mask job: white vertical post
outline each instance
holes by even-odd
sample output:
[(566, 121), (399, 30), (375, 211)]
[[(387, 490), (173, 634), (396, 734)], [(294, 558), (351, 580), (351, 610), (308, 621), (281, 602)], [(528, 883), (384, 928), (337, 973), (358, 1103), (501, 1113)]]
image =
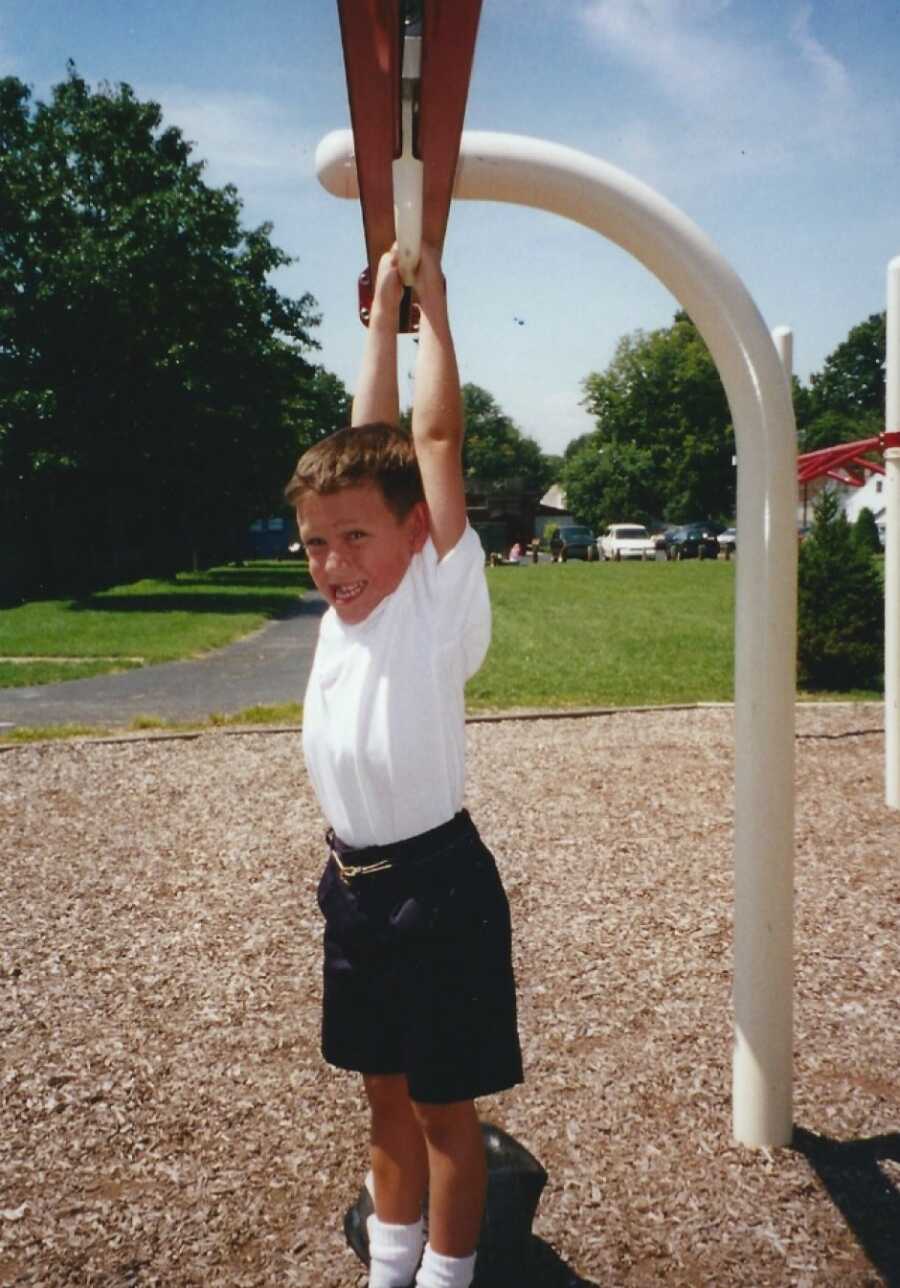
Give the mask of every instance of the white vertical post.
[(792, 394), (793, 352), (793, 332), (791, 328), (786, 326), (779, 326), (773, 329), (772, 337), (787, 378), (789, 387)]
[(900, 432), (900, 255), (890, 262), (887, 275), (886, 402), (885, 430), (887, 443), (884, 451), (885, 473), (885, 666), (884, 670), (886, 759), (885, 772), (885, 797), (887, 806), (900, 809), (900, 442), (896, 437)]

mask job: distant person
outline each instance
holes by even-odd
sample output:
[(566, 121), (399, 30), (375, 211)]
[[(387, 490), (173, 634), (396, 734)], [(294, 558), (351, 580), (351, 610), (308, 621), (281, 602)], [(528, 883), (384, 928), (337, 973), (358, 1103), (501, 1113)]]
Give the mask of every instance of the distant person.
[(561, 562), (562, 558), (564, 543), (558, 528), (552, 534), (549, 545), (550, 545), (551, 558), (553, 562)]
[[(463, 422), (459, 380), (438, 255), (424, 245), (415, 285), (421, 316), (411, 436), (398, 427), (397, 334), (402, 288), (395, 247), (379, 264), (351, 427), (320, 441), (301, 458), (285, 492), (296, 508), (313, 580), (328, 602), (304, 704), (303, 743), (309, 773), (329, 828), (329, 857), (317, 893), (325, 922), (323, 1053), (329, 1064), (361, 1072), (370, 1107), (374, 1213), (368, 1220), (371, 1288), (469, 1288), (487, 1188), (485, 1151), (474, 1100), (522, 1081), (508, 903), (493, 859), (464, 808), (464, 685), (485, 657), (490, 637), (490, 612), (481, 542), (467, 521), (461, 458)], [(427, 1245), (422, 1217), (426, 1188), (429, 1202)]]
[(523, 552), (521, 544), (517, 541), (516, 541), (511, 548), (508, 557), (510, 562), (518, 563), (522, 556)]

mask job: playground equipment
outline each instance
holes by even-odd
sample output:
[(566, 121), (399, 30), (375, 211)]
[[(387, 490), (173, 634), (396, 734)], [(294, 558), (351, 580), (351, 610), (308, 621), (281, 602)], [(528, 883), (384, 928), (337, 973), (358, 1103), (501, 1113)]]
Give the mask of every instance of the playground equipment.
[[(778, 352), (747, 289), (702, 232), (687, 217), (649, 187), (619, 169), (570, 148), (522, 136), (474, 132), (462, 134), (453, 197), (506, 202), (552, 211), (599, 232), (633, 255), (662, 281), (688, 312), (706, 342), (722, 378), (735, 426), (741, 555), (737, 571), (735, 701), (735, 1038), (733, 1062), (733, 1129), (737, 1141), (756, 1146), (786, 1145), (792, 1136), (794, 721), (794, 666), (796, 619), (796, 443), (790, 390)], [(336, 131), (321, 141), (315, 158), (320, 181), (333, 195), (367, 201), (369, 178), (368, 129), (355, 140), (351, 131)], [(430, 23), (440, 11), (446, 38), (458, 12), (470, 22), (477, 4), (440, 5), (439, 0), (424, 0), (421, 93), (428, 92)], [(429, 180), (429, 157), (423, 153), (422, 230), (447, 224)], [(346, 57), (354, 123), (368, 93)], [(468, 67), (450, 59), (455, 105)], [(365, 114), (370, 117), (388, 97), (381, 82)], [(446, 165), (452, 150), (446, 138), (436, 164)], [(401, 89), (395, 86), (390, 121), (394, 122)], [(383, 216), (385, 174), (377, 188)], [(351, 0), (339, 0), (344, 25)], [(396, 76), (397, 57), (392, 57), (386, 77)], [(371, 268), (373, 246), (364, 212)], [(396, 3), (384, 2), (398, 22)], [(442, 97), (444, 89), (435, 82), (430, 90)]]
[(883, 445), (885, 476), (885, 697), (886, 771), (886, 804), (900, 810), (900, 256), (890, 262), (887, 273), (886, 400), (886, 415)]
[(369, 0), (337, 0), (353, 133), (356, 142), (358, 186), (362, 209), (368, 263), (359, 280), (359, 310), (362, 321), (367, 324), (378, 261), (397, 239), (402, 279), (407, 286), (401, 314), (401, 331), (417, 329), (410, 289), (423, 238), (440, 249), (444, 243), (482, 0), (454, 0), (453, 5), (436, 0)]
[[(867, 474), (876, 473), (884, 476), (885, 520), (884, 694), (885, 734), (885, 801), (890, 808), (900, 809), (900, 256), (889, 262), (887, 277), (886, 403), (884, 432), (877, 436), (800, 455), (797, 461), (797, 479), (802, 489), (816, 478), (826, 477), (846, 486), (862, 486)], [(791, 368), (789, 359), (785, 366), (789, 377)], [(883, 463), (872, 456), (882, 454)]]
[(798, 455), (798, 482), (801, 486), (820, 477), (827, 477), (847, 486), (861, 486), (867, 473), (885, 474), (885, 468), (882, 463), (871, 458), (871, 453), (883, 451), (884, 434), (863, 440), (846, 443)]

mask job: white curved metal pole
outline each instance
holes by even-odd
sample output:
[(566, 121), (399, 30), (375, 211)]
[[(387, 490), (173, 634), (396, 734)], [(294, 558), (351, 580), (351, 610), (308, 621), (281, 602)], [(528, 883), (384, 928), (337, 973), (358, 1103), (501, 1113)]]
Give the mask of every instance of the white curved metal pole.
[[(885, 796), (888, 807), (900, 809), (900, 447), (886, 446), (884, 454), (885, 472), (885, 686), (886, 784)], [(900, 257), (896, 257), (889, 263), (887, 278), (886, 407), (885, 429), (888, 434), (900, 433)]]
[[(771, 338), (747, 290), (703, 233), (684, 215), (643, 183), (610, 165), (563, 146), (514, 135), (466, 131), (462, 138), (455, 197), (522, 204), (551, 211), (598, 231), (635, 256), (669, 288), (690, 315), (711, 351), (725, 388), (735, 427), (738, 464), (738, 518), (742, 553), (737, 568), (735, 708), (735, 1040), (733, 1064), (733, 1127), (737, 1140), (752, 1145), (786, 1145), (792, 1136), (794, 718), (796, 613), (796, 444), (789, 386)], [(322, 184), (335, 195), (355, 197), (355, 168), (350, 131), (327, 135), (317, 150), (317, 168)]]
[[(789, 327), (782, 325), (774, 328), (772, 332), (772, 338), (787, 380), (792, 406), (793, 404), (793, 330)], [(805, 489), (804, 491), (804, 524), (806, 520)], [(799, 509), (799, 491), (798, 489), (797, 501)]]

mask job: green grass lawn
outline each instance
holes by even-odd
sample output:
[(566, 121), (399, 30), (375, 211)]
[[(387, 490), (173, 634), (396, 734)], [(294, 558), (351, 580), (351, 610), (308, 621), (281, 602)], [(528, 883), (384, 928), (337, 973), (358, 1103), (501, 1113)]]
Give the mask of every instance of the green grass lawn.
[(523, 565), (488, 570), (494, 617), (493, 644), (486, 663), (466, 688), (469, 708), (654, 705), (705, 700), (731, 700), (733, 693), (734, 562), (693, 561), (674, 563), (582, 563)]
[[(540, 564), (487, 570), (493, 609), (493, 643), (484, 667), (467, 685), (467, 708), (473, 711), (519, 708), (618, 707), (733, 700), (734, 561)], [(26, 658), (30, 661), (0, 661), (0, 685), (44, 683), (136, 665), (188, 657), (223, 646), (283, 612), (311, 584), (305, 565), (259, 562), (240, 568), (222, 567), (200, 574), (182, 574), (173, 582), (143, 581), (101, 592), (82, 600), (46, 601), (0, 611), (0, 658)], [(230, 717), (228, 722), (267, 723), (295, 722), (301, 715), (296, 703)], [(138, 727), (182, 728), (222, 722), (214, 717), (188, 726), (147, 718)], [(817, 698), (880, 699), (878, 692), (808, 695)], [(21, 731), (7, 737), (57, 736), (65, 731)]]
[(199, 573), (181, 573), (172, 581), (144, 580), (98, 592), (82, 599), (34, 601), (0, 611), (0, 687), (21, 684), (42, 684), (136, 666), (191, 657), (222, 647), (285, 612), (311, 582), (303, 564), (259, 561), (241, 567), (221, 566)]
[(138, 667), (143, 663), (130, 659), (116, 659), (115, 661), (97, 659), (90, 661), (67, 661), (63, 662), (47, 660), (8, 661), (0, 660), (0, 688), (27, 687), (50, 684), (65, 680), (88, 678), (101, 674)]

